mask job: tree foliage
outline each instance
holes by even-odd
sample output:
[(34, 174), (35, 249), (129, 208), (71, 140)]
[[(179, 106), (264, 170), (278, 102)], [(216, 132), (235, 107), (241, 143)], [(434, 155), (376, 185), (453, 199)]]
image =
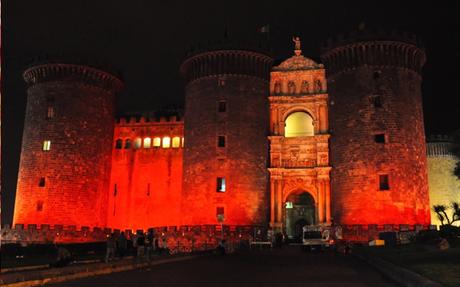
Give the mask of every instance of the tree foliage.
[[(460, 221), (460, 206), (458, 202), (452, 202), (450, 206), (442, 205), (435, 205), (434, 204), (433, 209), (437, 215), (438, 219), (442, 222), (441, 223), (442, 226), (447, 225), (452, 226), (453, 222)], [(451, 216), (447, 215), (449, 210), (451, 210)]]

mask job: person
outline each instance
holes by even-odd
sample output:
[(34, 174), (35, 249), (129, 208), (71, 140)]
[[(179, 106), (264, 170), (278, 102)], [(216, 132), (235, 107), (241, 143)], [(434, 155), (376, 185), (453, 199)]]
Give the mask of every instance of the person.
[(127, 249), (127, 239), (124, 233), (125, 232), (121, 232), (118, 237), (117, 240), (117, 252), (119, 257), (122, 258), (124, 257)]
[(116, 244), (115, 237), (114, 233), (111, 233), (107, 240), (106, 245), (106, 254), (105, 261), (106, 263), (114, 259), (115, 255)]
[(144, 257), (145, 249), (145, 237), (142, 231), (140, 231), (137, 235), (136, 243), (137, 247), (137, 260), (139, 260), (143, 258)]
[(282, 248), (283, 240), (283, 234), (281, 232), (277, 232), (279, 233), (276, 233), (275, 238), (275, 246), (278, 248)]
[(150, 260), (153, 254), (154, 248), (154, 234), (153, 229), (149, 229), (149, 230), (147, 234), (146, 241), (146, 258)]
[(218, 254), (223, 255), (227, 254), (226, 253), (225, 244), (225, 240), (223, 239), (220, 241), (219, 242), (217, 249)]
[(57, 244), (54, 245), (54, 246), (57, 251), (57, 256), (56, 261), (50, 264), (50, 267), (62, 267), (66, 266), (70, 264), (72, 260), (72, 256), (69, 250), (66, 248), (62, 246), (57, 246)]

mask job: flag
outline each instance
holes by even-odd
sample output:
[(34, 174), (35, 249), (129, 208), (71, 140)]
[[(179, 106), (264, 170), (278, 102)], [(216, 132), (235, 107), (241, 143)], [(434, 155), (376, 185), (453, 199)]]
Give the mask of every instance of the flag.
[(260, 33), (269, 33), (269, 24), (265, 25), (257, 29), (259, 30), (256, 30)]

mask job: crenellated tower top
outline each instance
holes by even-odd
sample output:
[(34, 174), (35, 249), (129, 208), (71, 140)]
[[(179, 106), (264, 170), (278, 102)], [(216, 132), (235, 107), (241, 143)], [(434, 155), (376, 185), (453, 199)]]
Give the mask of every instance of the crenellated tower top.
[(24, 79), (29, 86), (32, 86), (39, 83), (57, 81), (71, 81), (96, 87), (112, 92), (119, 92), (123, 87), (123, 83), (121, 79), (111, 73), (106, 72), (99, 69), (83, 65), (62, 63), (47, 63), (33, 66), (25, 70), (23, 74)]
[(396, 67), (404, 68), (412, 70), (420, 74), (423, 66), (426, 60), (426, 56), (419, 39), (413, 34), (395, 32), (389, 33), (378, 31), (371, 31), (366, 29), (362, 29), (348, 34), (342, 34), (334, 38), (329, 39), (322, 47), (322, 53), (321, 58), (328, 70), (329, 75), (366, 65), (367, 66)]

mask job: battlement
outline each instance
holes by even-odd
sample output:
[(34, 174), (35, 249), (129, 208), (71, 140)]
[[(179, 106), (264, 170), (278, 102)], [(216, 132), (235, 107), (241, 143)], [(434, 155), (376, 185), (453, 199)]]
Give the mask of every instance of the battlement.
[(123, 87), (123, 82), (116, 76), (110, 73), (88, 66), (74, 64), (56, 63), (47, 63), (33, 66), (25, 70), (23, 74), (23, 77), (27, 84), (30, 86), (45, 82), (59, 81), (76, 82), (100, 88), (112, 92), (119, 92)]
[(343, 71), (366, 65), (371, 66), (377, 66), (398, 67), (410, 69), (420, 74), (423, 66), (426, 60), (426, 56), (424, 51), (421, 47), (420, 41), (413, 34), (393, 32), (391, 33), (380, 32), (372, 32), (368, 30), (362, 31), (339, 35), (337, 38), (330, 39), (323, 45), (321, 58), (327, 68), (329, 76), (330, 75)]
[(273, 60), (271, 57), (263, 53), (240, 49), (231, 49), (210, 51), (193, 54), (182, 63), (180, 70), (187, 82), (190, 82), (196, 79), (212, 76), (227, 75), (244, 75), (257, 77), (268, 81)]
[(428, 137), (427, 142), (426, 149), (427, 147), (427, 156), (432, 157), (453, 157), (454, 155), (452, 152), (452, 138), (447, 135), (432, 135)]

